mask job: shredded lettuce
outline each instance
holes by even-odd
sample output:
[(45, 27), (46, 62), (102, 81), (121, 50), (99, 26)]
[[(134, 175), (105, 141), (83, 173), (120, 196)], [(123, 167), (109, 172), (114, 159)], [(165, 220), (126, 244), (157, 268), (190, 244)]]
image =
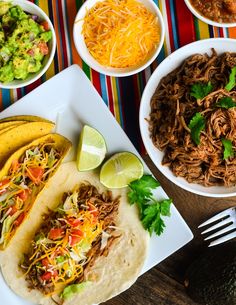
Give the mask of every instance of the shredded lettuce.
[(5, 237), (6, 233), (10, 232), (11, 226), (13, 223), (18, 217), (21, 213), (23, 211), (17, 211), (14, 215), (10, 216), (10, 215), (4, 220), (2, 229), (1, 233), (0, 244), (4, 243), (6, 242)]

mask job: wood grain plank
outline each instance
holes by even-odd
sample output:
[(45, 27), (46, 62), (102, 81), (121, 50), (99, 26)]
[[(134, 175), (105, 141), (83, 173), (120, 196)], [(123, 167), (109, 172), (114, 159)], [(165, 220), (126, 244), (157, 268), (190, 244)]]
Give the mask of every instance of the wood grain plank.
[(119, 296), (103, 304), (110, 305), (123, 305), (127, 304), (146, 305), (151, 305), (155, 304), (162, 305), (197, 305), (193, 301), (186, 296), (185, 291), (183, 285), (172, 279), (168, 276), (163, 273), (156, 267), (151, 270), (139, 278), (135, 285), (133, 285), (130, 289), (123, 293)]

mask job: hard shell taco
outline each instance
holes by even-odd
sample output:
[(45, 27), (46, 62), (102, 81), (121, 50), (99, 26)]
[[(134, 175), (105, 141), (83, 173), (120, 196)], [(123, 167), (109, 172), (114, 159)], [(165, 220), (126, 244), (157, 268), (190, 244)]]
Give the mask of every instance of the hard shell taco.
[(27, 216), (38, 195), (48, 182), (50, 178), (55, 172), (71, 145), (70, 141), (58, 134), (50, 134), (40, 138), (21, 148), (11, 155), (0, 172), (0, 250), (4, 249), (8, 244), (16, 232), (20, 225)]
[[(13, 239), (11, 244), (2, 255), (1, 260), (2, 273), (6, 281), (13, 291), (20, 295), (37, 304), (65, 304), (88, 305), (103, 302), (128, 288), (136, 280), (140, 273), (146, 257), (149, 236), (140, 223), (137, 211), (134, 206), (128, 205), (126, 189), (118, 190), (107, 190), (100, 184), (97, 173), (87, 172), (78, 172), (74, 161), (62, 165), (38, 198), (27, 221), (22, 225)], [(35, 218), (36, 206), (39, 217)], [(11, 254), (11, 261), (7, 258)]]
[(0, 124), (7, 122), (15, 122), (20, 121), (41, 122), (46, 122), (51, 123), (53, 122), (49, 120), (38, 116), (32, 115), (15, 115), (17, 116), (12, 116), (0, 119)]
[(0, 134), (0, 144), (1, 142), (0, 151), (0, 169), (4, 165), (7, 159), (17, 150), (21, 147), (26, 145), (35, 139), (39, 138), (50, 133), (55, 126), (54, 122), (48, 122), (44, 121), (40, 122), (33, 121), (31, 122), (26, 122), (22, 124), (17, 125), (13, 125), (12, 128), (8, 129), (4, 132)]
[(15, 127), (18, 125), (18, 126), (22, 124), (26, 123), (26, 121), (13, 121), (1, 122), (0, 120), (0, 133), (2, 133), (5, 129), (5, 131), (10, 128)]

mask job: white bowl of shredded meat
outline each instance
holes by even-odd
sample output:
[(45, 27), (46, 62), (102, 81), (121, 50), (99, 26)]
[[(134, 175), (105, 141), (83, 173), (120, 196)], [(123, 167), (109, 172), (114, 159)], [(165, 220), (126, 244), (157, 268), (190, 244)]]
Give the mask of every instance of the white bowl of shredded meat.
[(81, 58), (93, 69), (100, 73), (111, 76), (128, 76), (139, 72), (144, 69), (152, 63), (158, 55), (162, 47), (164, 40), (164, 24), (162, 16), (156, 4), (151, 0), (87, 0), (82, 6), (78, 12), (74, 22), (73, 35), (75, 46)]
[(167, 57), (157, 68), (150, 78), (146, 86), (141, 100), (139, 121), (141, 133), (144, 144), (149, 155), (156, 166), (168, 179), (180, 187), (195, 194), (212, 197), (227, 197), (236, 195), (236, 45), (234, 39), (222, 38), (215, 38), (194, 42), (179, 49)]
[(210, 25), (220, 27), (236, 27), (236, 4), (235, 0), (213, 0), (215, 1), (209, 0), (184, 0), (187, 6), (194, 16), (195, 15), (198, 19)]

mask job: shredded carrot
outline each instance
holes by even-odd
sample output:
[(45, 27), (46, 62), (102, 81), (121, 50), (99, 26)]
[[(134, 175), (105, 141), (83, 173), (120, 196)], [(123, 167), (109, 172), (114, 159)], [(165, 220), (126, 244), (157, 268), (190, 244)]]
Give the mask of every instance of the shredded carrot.
[(105, 0), (98, 3), (87, 12), (84, 21), (82, 31), (87, 48), (93, 57), (103, 66), (118, 68), (124, 68), (137, 65), (146, 60), (156, 48), (160, 40), (160, 29), (157, 16), (151, 12), (142, 4), (135, 0)]

